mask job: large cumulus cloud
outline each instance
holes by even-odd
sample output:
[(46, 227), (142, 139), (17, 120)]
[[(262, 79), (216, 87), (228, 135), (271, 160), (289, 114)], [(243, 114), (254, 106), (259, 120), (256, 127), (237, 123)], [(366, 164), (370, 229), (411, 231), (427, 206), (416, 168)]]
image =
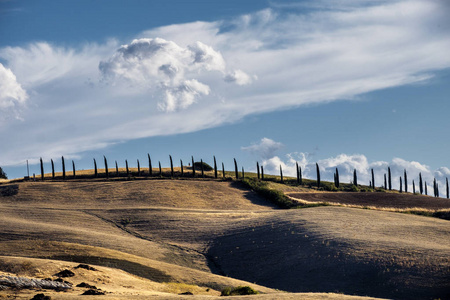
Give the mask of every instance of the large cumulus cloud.
[(27, 93), (17, 81), (16, 77), (10, 69), (6, 68), (0, 62), (0, 110), (5, 114), (8, 110), (11, 111), (20, 106), (24, 105), (28, 97)]

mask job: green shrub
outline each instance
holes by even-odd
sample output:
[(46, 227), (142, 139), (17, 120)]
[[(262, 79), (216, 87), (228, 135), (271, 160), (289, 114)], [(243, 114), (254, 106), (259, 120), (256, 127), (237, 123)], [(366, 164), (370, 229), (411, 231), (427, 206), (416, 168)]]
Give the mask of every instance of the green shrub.
[(297, 206), (294, 202), (287, 197), (284, 193), (278, 190), (274, 190), (269, 188), (267, 182), (259, 181), (255, 178), (244, 178), (239, 181), (244, 185), (244, 186), (253, 190), (259, 195), (282, 208), (289, 208)]
[(226, 296), (245, 295), (252, 295), (259, 294), (258, 291), (257, 291), (252, 288), (248, 286), (239, 286), (235, 288), (228, 287), (224, 288), (221, 293), (221, 296)]
[(212, 167), (208, 164), (204, 162), (195, 162), (194, 165), (195, 168), (198, 169), (202, 169), (202, 164), (203, 166), (203, 170), (206, 171), (212, 171), (213, 169), (213, 167)]

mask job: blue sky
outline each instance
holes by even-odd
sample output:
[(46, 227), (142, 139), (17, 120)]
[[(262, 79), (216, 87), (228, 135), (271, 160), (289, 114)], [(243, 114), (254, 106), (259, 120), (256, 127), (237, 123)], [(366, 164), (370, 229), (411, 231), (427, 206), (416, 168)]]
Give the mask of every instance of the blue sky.
[(211, 162), (213, 155), (231, 169), (234, 156), (248, 171), (254, 169), (257, 160), (265, 166), (267, 171), (276, 172), (281, 164), (287, 174), (295, 174), (295, 160), (302, 165), (307, 176), (315, 177), (312, 166), (318, 161), (326, 179), (331, 179), (336, 166), (345, 179), (355, 167), (361, 175), (362, 182), (369, 181), (369, 169), (374, 168), (379, 184), (388, 164), (399, 177), (405, 167), (414, 179), (421, 171), (430, 182), (436, 176), (442, 184), (450, 174), (449, 146), (450, 70), (449, 4), (440, 0), (381, 1), (112, 1), (0, 1), (0, 164), (11, 178), (25, 176), (25, 160), (31, 161), (31, 172), (39, 173), (37, 162), (40, 156), (46, 161), (59, 159), (61, 155), (75, 160), (79, 168), (92, 168), (92, 157), (101, 158), (104, 154), (111, 160), (145, 161), (147, 152), (167, 166), (169, 153), (177, 160), (188, 161), (191, 156)]

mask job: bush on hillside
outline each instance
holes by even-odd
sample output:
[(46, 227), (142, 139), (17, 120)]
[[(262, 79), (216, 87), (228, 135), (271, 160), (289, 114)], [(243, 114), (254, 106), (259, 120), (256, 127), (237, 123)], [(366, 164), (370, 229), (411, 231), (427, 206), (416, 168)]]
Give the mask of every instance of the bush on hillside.
[(8, 179), (6, 174), (0, 166), (0, 179)]
[(221, 293), (221, 296), (227, 296), (246, 295), (252, 295), (259, 294), (257, 291), (252, 288), (248, 286), (239, 286), (235, 288), (228, 287), (224, 288)]
[[(203, 163), (203, 167), (204, 171), (212, 171), (213, 169), (210, 165), (204, 162)], [(200, 170), (202, 167), (202, 162), (195, 162), (194, 165), (195, 169)]]

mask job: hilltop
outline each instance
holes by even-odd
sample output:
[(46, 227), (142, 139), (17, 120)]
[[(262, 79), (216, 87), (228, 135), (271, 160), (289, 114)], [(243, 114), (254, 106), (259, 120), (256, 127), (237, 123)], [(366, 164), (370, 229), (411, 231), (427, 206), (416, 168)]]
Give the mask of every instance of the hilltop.
[[(450, 231), (447, 220), (421, 216), (340, 206), (318, 206), (299, 209), (282, 209), (241, 182), (233, 180), (198, 179), (142, 178), (134, 180), (79, 179), (36, 182), (10, 182), (0, 185), (0, 275), (56, 279), (55, 273), (67, 269), (73, 271), (75, 276), (63, 279), (74, 284), (73, 288), (63, 293), (45, 289), (44, 293), (60, 299), (76, 299), (86, 288), (74, 286), (84, 281), (105, 292), (108, 299), (144, 298), (151, 296), (166, 299), (185, 297), (177, 294), (189, 292), (199, 297), (214, 298), (226, 287), (249, 286), (263, 294), (268, 299), (353, 299), (352, 295), (385, 298), (408, 299), (447, 298), (450, 290), (449, 279)], [(284, 186), (286, 194), (294, 201), (323, 202), (325, 198), (340, 193), (325, 193), (299, 187)], [(25, 289), (13, 292), (6, 289), (0, 292), (0, 297), (14, 294), (20, 299), (29, 299), (38, 291)], [(350, 198), (354, 201), (359, 196), (341, 194), (334, 199), (341, 203)], [(76, 268), (80, 263), (93, 267), (96, 271)], [(376, 195), (386, 198), (389, 193), (370, 193)], [(270, 183), (268, 187), (277, 188), (280, 183)], [(415, 195), (405, 195), (413, 202)]]

